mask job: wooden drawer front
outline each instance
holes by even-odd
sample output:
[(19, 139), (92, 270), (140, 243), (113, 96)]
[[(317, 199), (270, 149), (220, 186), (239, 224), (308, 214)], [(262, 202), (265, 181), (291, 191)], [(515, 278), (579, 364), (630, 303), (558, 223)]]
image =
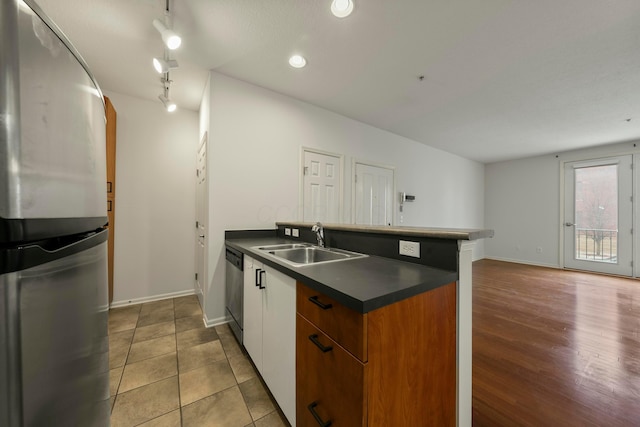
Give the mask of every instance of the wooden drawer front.
[[(353, 427), (366, 425), (366, 403), (365, 384), (366, 366), (359, 361), (300, 315), (297, 315), (296, 352), (297, 359), (296, 370), (297, 398), (296, 403), (296, 421), (298, 427), (317, 427), (322, 424), (314, 416), (308, 405), (316, 404), (312, 409), (323, 422), (331, 422), (331, 426)], [(317, 344), (312, 341), (310, 337), (316, 340)]]
[(335, 341), (362, 361), (367, 362), (367, 331), (366, 314), (362, 314), (348, 308), (336, 301), (298, 282), (297, 287), (297, 311)]

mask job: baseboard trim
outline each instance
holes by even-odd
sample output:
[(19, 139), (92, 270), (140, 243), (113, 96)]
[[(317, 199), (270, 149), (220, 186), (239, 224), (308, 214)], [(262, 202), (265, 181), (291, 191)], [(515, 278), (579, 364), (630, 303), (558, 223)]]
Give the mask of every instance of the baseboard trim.
[(169, 293), (146, 297), (137, 298), (128, 300), (119, 301), (115, 301), (110, 304), (110, 308), (115, 308), (138, 304), (157, 301), (173, 298), (191, 295), (195, 295), (195, 290), (191, 289), (191, 290), (180, 291)]
[(528, 261), (514, 259), (499, 257), (485, 256), (484, 259), (499, 261), (514, 263), (542, 267), (558, 269), (563, 269), (558, 265), (542, 263), (539, 263)]
[(207, 328), (216, 326), (228, 323), (231, 319), (225, 316), (213, 319), (208, 319), (206, 315), (205, 315), (203, 320), (204, 320), (205, 325)]

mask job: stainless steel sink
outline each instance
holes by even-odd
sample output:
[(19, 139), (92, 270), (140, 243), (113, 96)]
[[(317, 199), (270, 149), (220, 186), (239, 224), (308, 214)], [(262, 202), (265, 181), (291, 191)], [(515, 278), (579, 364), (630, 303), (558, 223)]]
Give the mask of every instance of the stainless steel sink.
[(290, 245), (276, 245), (257, 247), (256, 248), (280, 260), (296, 267), (308, 265), (340, 261), (365, 257), (368, 255), (334, 248), (326, 248), (305, 244), (292, 244)]
[(291, 249), (304, 248), (312, 246), (311, 244), (303, 243), (294, 243), (292, 244), (282, 244), (263, 246), (257, 248), (260, 250), (274, 251), (277, 250), (284, 250)]

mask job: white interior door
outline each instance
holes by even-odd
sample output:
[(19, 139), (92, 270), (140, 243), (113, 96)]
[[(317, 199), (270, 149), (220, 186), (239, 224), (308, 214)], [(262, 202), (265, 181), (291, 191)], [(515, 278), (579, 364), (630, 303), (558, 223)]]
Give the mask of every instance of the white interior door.
[(354, 181), (355, 185), (353, 211), (355, 216), (354, 221), (357, 224), (374, 225), (392, 225), (393, 221), (394, 191), (394, 169), (361, 163), (356, 162), (354, 169)]
[(207, 207), (207, 170), (206, 166), (207, 162), (207, 135), (205, 134), (199, 148), (197, 157), (196, 188), (196, 236), (195, 234), (196, 255), (195, 291), (200, 301), (201, 307), (204, 307), (203, 302), (204, 283), (206, 279), (205, 273), (206, 251), (206, 229)]
[(565, 163), (565, 177), (564, 224), (564, 267), (598, 272), (631, 276), (633, 272), (632, 262), (633, 256), (632, 225), (633, 212), (632, 193), (632, 156), (622, 156), (590, 161)]
[(313, 151), (304, 148), (303, 155), (303, 221), (312, 222), (318, 222), (339, 223), (342, 215), (342, 157), (338, 155)]

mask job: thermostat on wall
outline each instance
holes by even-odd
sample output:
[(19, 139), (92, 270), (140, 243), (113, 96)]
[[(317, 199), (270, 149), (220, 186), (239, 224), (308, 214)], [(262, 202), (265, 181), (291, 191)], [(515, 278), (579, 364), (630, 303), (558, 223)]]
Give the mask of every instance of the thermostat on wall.
[(400, 212), (403, 212), (403, 204), (406, 202), (414, 201), (415, 200), (415, 196), (413, 195), (409, 195), (404, 192), (400, 192), (399, 195), (400, 195), (400, 199), (399, 208)]
[(400, 203), (402, 204), (406, 201), (414, 201), (416, 196), (407, 194), (404, 192), (400, 192)]

